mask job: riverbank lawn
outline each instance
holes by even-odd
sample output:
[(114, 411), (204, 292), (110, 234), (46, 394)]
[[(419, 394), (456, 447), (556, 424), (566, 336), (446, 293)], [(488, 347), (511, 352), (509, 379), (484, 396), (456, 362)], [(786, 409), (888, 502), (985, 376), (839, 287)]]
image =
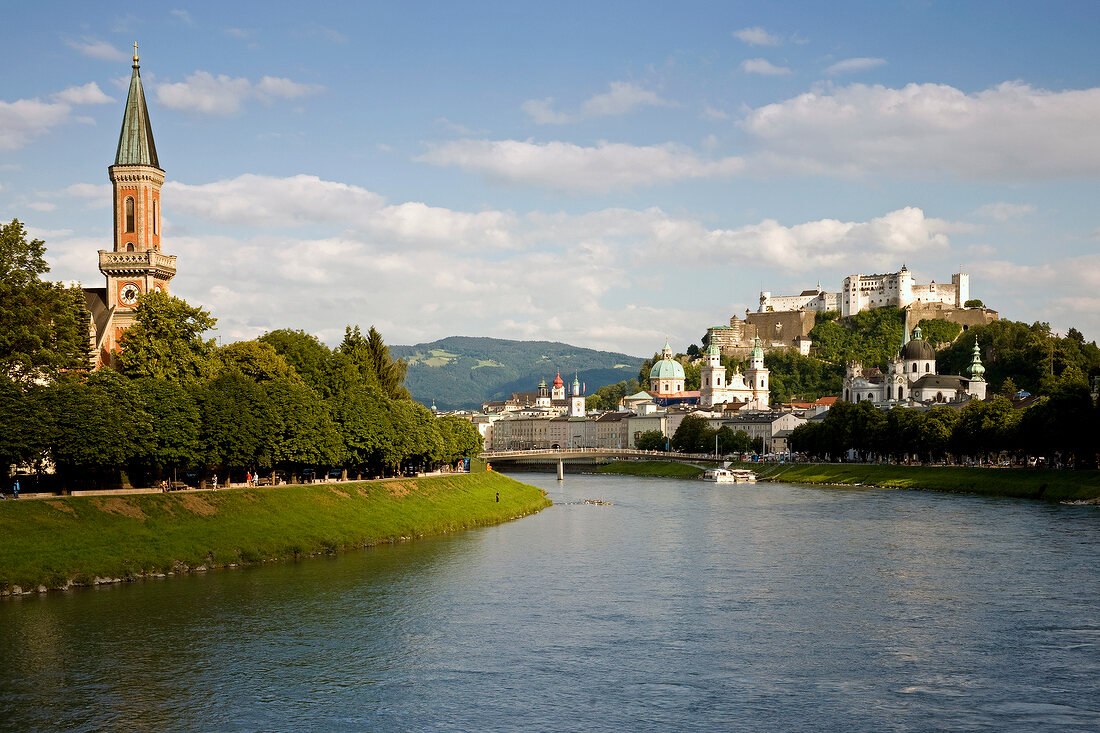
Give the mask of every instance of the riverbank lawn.
[(616, 461), (599, 467), (596, 473), (619, 475), (646, 476), (680, 478), (698, 478), (704, 473), (704, 469), (693, 465), (660, 461)]
[(65, 587), (67, 583), (90, 584), (97, 578), (121, 578), (309, 556), (499, 523), (538, 511), (550, 504), (543, 491), (494, 472), (417, 479), (123, 496), (71, 497), (0, 502), (0, 592), (13, 588)]
[(945, 466), (891, 466), (848, 464), (786, 464), (756, 467), (760, 476), (770, 479), (795, 483), (861, 485), (887, 488), (932, 490), (993, 496), (1041, 499), (1055, 501), (1100, 499), (1100, 471), (1038, 469), (976, 468)]

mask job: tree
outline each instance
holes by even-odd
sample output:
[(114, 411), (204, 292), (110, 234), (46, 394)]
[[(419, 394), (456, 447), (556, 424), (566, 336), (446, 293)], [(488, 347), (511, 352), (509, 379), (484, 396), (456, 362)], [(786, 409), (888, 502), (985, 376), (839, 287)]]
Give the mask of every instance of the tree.
[(962, 326), (957, 323), (943, 319), (923, 319), (917, 324), (922, 332), (923, 338), (931, 344), (949, 344), (954, 341), (962, 331)]
[(244, 470), (251, 467), (272, 467), (275, 438), (283, 433), (281, 418), (267, 394), (261, 387), (241, 373), (231, 371), (220, 375), (198, 389), (198, 401), (202, 417), (202, 441), (208, 463), (217, 466)]
[(706, 419), (695, 415), (687, 415), (682, 420), (671, 440), (671, 446), (679, 452), (692, 453), (707, 452), (708, 444), (713, 444), (713, 434)]
[(951, 438), (961, 415), (953, 408), (943, 405), (933, 407), (924, 414), (919, 443), (919, 452), (931, 460), (943, 459), (950, 452)]
[(346, 329), (344, 339), (338, 350), (344, 361), (351, 369), (352, 376), (363, 384), (376, 386), (389, 397), (396, 399), (409, 399), (409, 394), (402, 384), (407, 370), (405, 361), (393, 359), (379, 332), (372, 325), (364, 339), (358, 326), (345, 328)]
[(328, 466), (337, 463), (343, 452), (341, 439), (327, 403), (321, 400), (313, 390), (296, 378), (280, 377), (263, 382), (261, 386), (275, 414), (274, 426), (276, 431), (272, 437), (272, 460), (275, 466), (294, 471), (318, 464)]
[(331, 401), (332, 415), (343, 443), (343, 454), (348, 464), (360, 469), (368, 468), (371, 474), (380, 474), (384, 463), (384, 457), (393, 454), (391, 446), (394, 439), (394, 432), (390, 415), (390, 400), (375, 387), (360, 386), (337, 394)]
[(980, 308), (984, 307), (983, 301), (979, 299), (970, 299), (964, 302), (964, 308)]
[(24, 225), (14, 218), (10, 224), (0, 225), (0, 324), (0, 372), (19, 382), (28, 383), (40, 377), (54, 378), (61, 370), (87, 368), (89, 362), (88, 329), (90, 318), (85, 307), (83, 291), (79, 288), (68, 288), (41, 280), (40, 276), (50, 271), (45, 259), (45, 246), (42, 240), (28, 240)]
[(961, 411), (959, 419), (952, 432), (951, 442), (952, 452), (959, 456), (972, 456), (984, 459), (991, 454), (1012, 448), (1020, 415), (1013, 410), (1009, 401), (1000, 395), (995, 395), (987, 401), (971, 400)]
[(300, 330), (281, 329), (269, 332), (258, 338), (258, 341), (271, 345), (306, 383), (324, 399), (330, 398), (334, 393), (332, 375), (332, 351), (315, 337)]
[(215, 351), (218, 361), (227, 369), (235, 369), (257, 382), (264, 382), (279, 379), (301, 382), (300, 378), (284, 357), (276, 351), (274, 347), (268, 343), (256, 340), (231, 343)]
[(483, 449), (483, 439), (476, 426), (468, 420), (454, 415), (448, 415), (437, 419), (437, 425), (444, 444), (444, 460), (451, 465), (460, 459), (475, 456), (481, 453)]
[(200, 439), (202, 428), (201, 414), (193, 395), (188, 389), (177, 383), (144, 376), (136, 382), (150, 418), (150, 431), (145, 453), (141, 459), (152, 471), (154, 479), (163, 476), (162, 471), (171, 468), (183, 468), (201, 463), (204, 456)]
[(51, 453), (61, 478), (69, 484), (91, 483), (97, 485), (117, 482), (120, 471), (130, 464), (140, 462), (149, 452), (148, 443), (152, 428), (152, 419), (146, 408), (138, 385), (111, 370), (99, 370), (84, 380), (77, 377), (63, 378), (49, 389), (48, 403), (52, 409), (52, 440)]
[(638, 450), (651, 451), (665, 451), (667, 447), (667, 440), (662, 431), (658, 430), (643, 431), (635, 440), (635, 446)]
[(148, 377), (192, 385), (210, 378), (216, 370), (213, 354), (215, 348), (213, 339), (205, 340), (201, 336), (216, 325), (216, 320), (203, 309), (191, 306), (182, 300), (159, 292), (150, 292), (140, 296), (135, 313), (135, 323), (125, 331), (119, 343), (123, 351), (118, 355), (119, 370), (124, 374), (133, 378)]

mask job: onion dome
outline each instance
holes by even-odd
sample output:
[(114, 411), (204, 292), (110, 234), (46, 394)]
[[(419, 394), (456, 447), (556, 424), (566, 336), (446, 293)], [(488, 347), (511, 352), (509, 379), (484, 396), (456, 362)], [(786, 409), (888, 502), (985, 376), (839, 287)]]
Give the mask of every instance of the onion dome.
[(545, 389), (547, 388), (547, 384), (545, 379), (544, 378), (540, 380), (539, 385), (538, 384), (539, 389)]
[(764, 359), (764, 354), (759, 337), (757, 336), (755, 339), (754, 346), (750, 354), (750, 358), (755, 359)]
[(975, 339), (972, 355), (972, 359), (971, 363), (967, 369), (967, 373), (971, 381), (978, 382), (984, 382), (985, 367), (981, 363), (979, 343)]
[(720, 356), (721, 354), (720, 348), (716, 345), (718, 344), (711, 343), (707, 348), (705, 352), (706, 356)]
[(553, 387), (563, 387), (564, 383), (560, 376), (560, 371), (559, 371), (553, 383)]

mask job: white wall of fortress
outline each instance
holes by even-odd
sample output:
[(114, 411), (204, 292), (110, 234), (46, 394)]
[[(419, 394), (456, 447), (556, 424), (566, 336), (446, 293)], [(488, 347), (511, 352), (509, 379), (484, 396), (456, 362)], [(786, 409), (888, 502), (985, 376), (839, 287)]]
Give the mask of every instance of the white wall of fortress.
[(958, 273), (951, 275), (951, 284), (916, 284), (910, 271), (904, 268), (896, 273), (866, 275), (858, 274), (845, 277), (841, 293), (817, 293), (801, 295), (775, 296), (769, 291), (761, 291), (759, 312), (840, 310), (842, 316), (849, 316), (868, 309), (889, 306), (904, 308), (913, 303), (940, 303), (961, 308), (970, 297), (968, 274)]

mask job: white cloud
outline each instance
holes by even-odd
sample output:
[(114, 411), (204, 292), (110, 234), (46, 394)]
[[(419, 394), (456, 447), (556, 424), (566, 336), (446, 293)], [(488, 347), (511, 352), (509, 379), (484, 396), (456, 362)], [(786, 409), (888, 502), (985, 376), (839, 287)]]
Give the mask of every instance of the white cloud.
[(289, 79), (264, 76), (256, 85), (244, 77), (233, 78), (226, 75), (215, 76), (205, 71), (197, 71), (182, 82), (157, 84), (156, 89), (158, 101), (166, 107), (194, 113), (216, 115), (231, 115), (238, 114), (247, 100), (254, 99), (269, 102), (276, 98), (293, 99), (319, 92), (323, 88), (316, 85), (298, 83)]
[(743, 61), (740, 67), (744, 73), (768, 76), (776, 76), (789, 75), (793, 72), (789, 68), (776, 66), (765, 59), (761, 58), (755, 58)]
[(187, 10), (181, 9), (172, 9), (169, 14), (176, 18), (188, 26), (194, 26), (194, 23)]
[(62, 102), (49, 103), (36, 99), (22, 99), (11, 103), (0, 101), (0, 150), (13, 150), (21, 148), (34, 138), (67, 121), (72, 107)]
[(761, 148), (751, 159), (752, 169), (763, 174), (781, 172), (830, 176), (878, 173), (905, 178), (945, 173), (964, 178), (988, 178), (1000, 181), (1092, 176), (1100, 173), (1100, 116), (1100, 88), (1051, 92), (1017, 82), (1009, 82), (971, 95), (944, 84), (910, 84), (899, 90), (878, 85), (824, 86), (788, 100), (750, 110), (741, 123)]
[(537, 124), (566, 124), (572, 121), (570, 115), (554, 111), (552, 108), (554, 102), (553, 98), (548, 97), (540, 100), (534, 99), (525, 101), (521, 106), (522, 110)]
[(46, 212), (53, 211), (56, 207), (56, 205), (50, 202), (40, 201), (24, 204), (29, 208), (38, 211)]
[(291, 227), (324, 222), (344, 223), (382, 207), (383, 198), (358, 186), (322, 180), (315, 176), (304, 175), (282, 178), (246, 174), (236, 178), (200, 185), (190, 185), (171, 181), (164, 185), (166, 206), (170, 195), (173, 210), (219, 224), (246, 227)]
[(1035, 213), (1037, 207), (1033, 204), (1015, 204), (1004, 202), (996, 202), (980, 206), (975, 213), (980, 216), (988, 217), (1000, 222), (1006, 221)]
[(739, 158), (731, 157), (714, 160), (702, 159), (686, 147), (670, 143), (661, 145), (641, 146), (603, 142), (589, 148), (561, 141), (542, 143), (512, 140), (480, 140), (464, 139), (434, 146), (416, 160), (442, 166), (456, 166), (468, 171), (479, 173), (492, 180), (559, 189), (591, 192), (621, 190), (639, 186), (683, 180), (731, 177), (741, 171), (744, 162)]
[(705, 104), (703, 109), (702, 116), (704, 119), (717, 120), (728, 120), (732, 118), (731, 114), (720, 109), (712, 107), (708, 104)]
[(769, 33), (761, 27), (749, 27), (733, 32), (733, 36), (745, 43), (750, 45), (763, 46), (776, 46), (780, 45), (782, 40), (779, 36)]
[(661, 98), (657, 93), (629, 82), (616, 81), (610, 83), (608, 91), (593, 96), (583, 102), (578, 112), (572, 115), (553, 110), (554, 98), (526, 100), (521, 107), (537, 124), (564, 124), (596, 117), (625, 114), (641, 106), (672, 106), (672, 103)]
[(85, 38), (81, 41), (66, 41), (67, 45), (76, 50), (80, 53), (91, 58), (107, 61), (123, 61), (128, 60), (129, 56), (106, 41)]
[(832, 75), (836, 75), (863, 71), (878, 67), (886, 64), (886, 60), (881, 58), (856, 57), (847, 59), (834, 63), (825, 69), (825, 73)]
[(116, 101), (101, 91), (96, 82), (92, 81), (82, 86), (71, 87), (52, 95), (55, 100), (73, 105), (86, 104), (97, 104), (110, 103)]

